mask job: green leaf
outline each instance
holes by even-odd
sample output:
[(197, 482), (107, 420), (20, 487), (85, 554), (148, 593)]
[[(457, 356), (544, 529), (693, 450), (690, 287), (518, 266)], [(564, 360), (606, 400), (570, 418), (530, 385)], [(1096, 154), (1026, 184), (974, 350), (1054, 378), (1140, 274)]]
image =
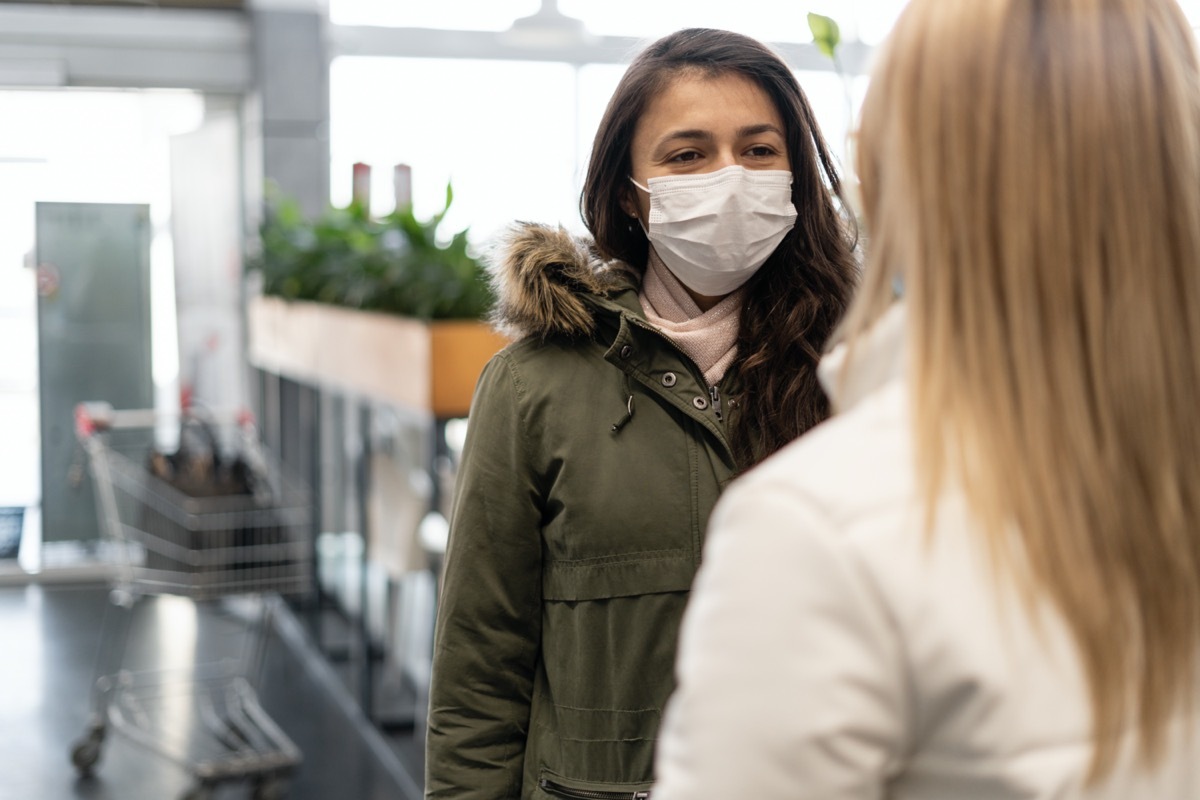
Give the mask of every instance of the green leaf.
[(448, 181), (446, 189), (446, 197), (445, 204), (442, 210), (433, 216), (429, 223), (430, 233), (430, 242), (434, 241), (436, 237), (436, 231), (449, 209), (453, 201), (453, 192), (452, 183)]
[(840, 29), (837, 23), (831, 17), (809, 12), (807, 16), (808, 23), (813, 36), (814, 43), (823, 54), (832, 59), (835, 57), (836, 49), (840, 43)]
[(466, 229), (453, 234), (445, 244), (439, 244), (436, 232), (453, 200), (453, 188), (447, 184), (445, 207), (429, 219), (417, 219), (410, 204), (380, 219), (372, 218), (363, 206), (353, 203), (343, 208), (330, 208), (317, 218), (309, 221), (296, 204), (276, 190), (270, 195), (260, 232), (261, 251), (247, 256), (246, 268), (262, 273), (264, 293), (424, 318), (479, 318), (485, 316), (495, 299), (484, 270), (470, 250)]

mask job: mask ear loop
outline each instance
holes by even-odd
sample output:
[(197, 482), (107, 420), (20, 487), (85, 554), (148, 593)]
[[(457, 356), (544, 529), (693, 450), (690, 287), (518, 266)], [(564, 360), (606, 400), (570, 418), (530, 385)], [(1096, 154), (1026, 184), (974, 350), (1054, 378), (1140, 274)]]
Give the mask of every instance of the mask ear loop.
[[(632, 220), (636, 220), (637, 226), (640, 227), (646, 237), (649, 238), (649, 231), (643, 223), (639, 215), (630, 213), (629, 215)], [(632, 176), (628, 176), (630, 181), (634, 186), (650, 195), (650, 189), (638, 183)], [(634, 226), (634, 222), (629, 222), (629, 230), (633, 232)]]

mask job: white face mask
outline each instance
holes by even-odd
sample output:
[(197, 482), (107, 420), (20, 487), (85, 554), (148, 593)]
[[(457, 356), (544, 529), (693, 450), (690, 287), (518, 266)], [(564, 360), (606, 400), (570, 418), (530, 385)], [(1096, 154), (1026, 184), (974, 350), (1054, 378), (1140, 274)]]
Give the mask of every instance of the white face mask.
[(648, 187), (632, 182), (650, 195), (649, 227), (646, 233), (656, 252), (673, 274), (688, 288), (700, 295), (717, 296), (728, 294), (743, 285), (770, 256), (795, 223), (797, 212), (791, 200), (792, 172), (785, 170), (748, 170), (738, 165), (710, 173), (654, 177), (648, 180)]

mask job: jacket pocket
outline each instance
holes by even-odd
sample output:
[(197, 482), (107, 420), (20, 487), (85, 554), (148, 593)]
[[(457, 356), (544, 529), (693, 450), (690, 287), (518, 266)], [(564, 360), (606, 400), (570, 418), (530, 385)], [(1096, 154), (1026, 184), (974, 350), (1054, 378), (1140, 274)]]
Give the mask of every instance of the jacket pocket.
[(547, 600), (571, 602), (672, 592), (685, 592), (690, 590), (697, 566), (691, 550), (675, 549), (579, 560), (555, 560), (547, 562), (543, 569), (543, 598)]
[(651, 796), (649, 783), (604, 783), (576, 780), (564, 778), (544, 768), (539, 775), (538, 786), (542, 793), (556, 800), (648, 800)]

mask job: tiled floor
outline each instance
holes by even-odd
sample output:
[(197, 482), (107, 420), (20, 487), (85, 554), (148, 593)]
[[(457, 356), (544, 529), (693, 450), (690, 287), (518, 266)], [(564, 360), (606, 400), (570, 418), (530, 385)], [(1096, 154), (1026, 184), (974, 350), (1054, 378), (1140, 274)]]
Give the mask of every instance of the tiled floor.
[[(93, 778), (78, 779), (68, 759), (70, 745), (86, 726), (96, 650), (105, 624), (108, 591), (101, 585), (39, 585), (0, 587), (0, 800), (66, 800), (71, 797), (116, 800), (175, 800), (193, 784), (185, 770), (119, 736), (109, 736)], [(329, 663), (317, 652), (301, 618), (283, 606), (268, 635), (260, 697), (264, 708), (304, 753), (304, 761), (292, 779), (287, 797), (296, 800), (406, 800), (420, 796), (411, 734), (390, 745), (364, 717)], [(135, 607), (130, 638), (121, 659), (126, 668), (160, 676), (172, 687), (185, 686), (191, 664), (228, 658), (245, 643), (248, 620), (254, 619), (254, 604), (197, 605), (176, 597), (142, 599)], [(145, 722), (163, 742), (179, 737), (194, 747), (199, 725), (191, 702), (172, 691), (147, 706)], [(212, 800), (251, 797), (248, 785), (225, 785)]]

